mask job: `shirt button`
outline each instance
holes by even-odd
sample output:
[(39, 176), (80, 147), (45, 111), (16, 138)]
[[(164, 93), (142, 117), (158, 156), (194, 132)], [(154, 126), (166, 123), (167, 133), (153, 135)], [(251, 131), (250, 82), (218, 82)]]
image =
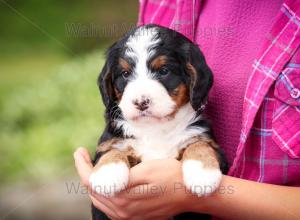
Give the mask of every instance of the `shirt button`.
[(293, 88), (290, 93), (291, 97), (295, 99), (298, 99), (300, 96), (300, 90), (297, 88)]

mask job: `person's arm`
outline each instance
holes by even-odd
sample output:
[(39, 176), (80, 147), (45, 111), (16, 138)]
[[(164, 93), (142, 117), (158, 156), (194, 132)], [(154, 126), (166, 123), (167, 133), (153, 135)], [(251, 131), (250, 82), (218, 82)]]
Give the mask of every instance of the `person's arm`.
[[(299, 219), (300, 215), (299, 200), (300, 202), (300, 188), (258, 183), (224, 175), (219, 190), (210, 196), (206, 197), (197, 197), (186, 191), (182, 181), (181, 163), (177, 160), (170, 159), (166, 160), (159, 160), (144, 162), (132, 168), (130, 172), (130, 184), (128, 189), (111, 198), (106, 198), (102, 196), (94, 194), (90, 195), (94, 205), (114, 219), (165, 219), (180, 213), (190, 211), (209, 214), (226, 219)], [(89, 188), (88, 180), (92, 167), (87, 150), (81, 148), (75, 152), (75, 163), (79, 174), (83, 183)]]
[(195, 211), (202, 211), (224, 219), (253, 219), (257, 220), (262, 219), (300, 219), (300, 208), (299, 204), (300, 198), (300, 187), (291, 187), (268, 184), (260, 183), (227, 176), (224, 176), (220, 186), (220, 190), (212, 195), (203, 200), (205, 206), (199, 204), (195, 201), (193, 209)]

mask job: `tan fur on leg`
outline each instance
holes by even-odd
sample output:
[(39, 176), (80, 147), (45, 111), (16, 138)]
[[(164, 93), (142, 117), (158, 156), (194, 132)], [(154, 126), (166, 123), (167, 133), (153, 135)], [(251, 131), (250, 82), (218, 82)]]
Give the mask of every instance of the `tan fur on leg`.
[(207, 139), (208, 140), (202, 139), (198, 139), (200, 140), (196, 142), (191, 144), (186, 148), (182, 154), (182, 158), (181, 159), (182, 161), (187, 160), (198, 160), (202, 162), (203, 163), (203, 167), (208, 168), (219, 168), (219, 164), (216, 153), (215, 152), (213, 148), (216, 148), (217, 146), (213, 140)]
[(198, 141), (191, 144), (185, 149), (182, 155), (181, 162), (182, 160), (183, 178), (186, 187), (193, 193), (199, 196), (203, 196), (208, 195), (215, 191), (218, 187), (221, 181), (222, 175), (216, 152), (213, 148), (218, 145), (212, 146), (213, 141), (209, 141), (209, 139), (199, 139)]
[(98, 152), (103, 153), (96, 165), (94, 166), (93, 171), (89, 179), (93, 190), (105, 196), (113, 196), (117, 193), (126, 188), (129, 178), (129, 171), (130, 167), (138, 163), (139, 161), (131, 147), (126, 145), (127, 144), (126, 139), (117, 139), (115, 138), (102, 143), (97, 150)]
[(124, 144), (124, 139), (117, 138), (113, 138), (102, 143), (97, 147), (97, 152), (99, 152), (103, 153), (103, 155), (99, 160), (96, 165), (95, 164), (94, 170), (96, 170), (100, 168), (100, 166), (110, 163), (123, 162), (128, 166), (128, 168), (132, 167), (142, 161), (141, 160), (141, 159), (135, 155), (134, 151), (131, 146), (128, 146), (123, 149), (125, 149), (124, 151), (116, 149), (113, 147), (116, 145)]
[(102, 166), (110, 163), (125, 162), (129, 169), (130, 168), (140, 162), (140, 158), (139, 158), (135, 155), (133, 150), (132, 148), (128, 148), (128, 150), (124, 151), (122, 151), (115, 149), (112, 148), (109, 150), (102, 156), (94, 167), (94, 170), (97, 170)]

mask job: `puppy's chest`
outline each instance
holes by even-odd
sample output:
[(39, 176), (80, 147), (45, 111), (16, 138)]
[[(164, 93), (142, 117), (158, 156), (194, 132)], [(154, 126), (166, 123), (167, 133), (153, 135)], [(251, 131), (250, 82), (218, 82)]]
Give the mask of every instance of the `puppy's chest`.
[(141, 158), (142, 161), (144, 161), (156, 159), (177, 158), (179, 155), (180, 150), (186, 148), (188, 144), (192, 143), (196, 137), (201, 136), (203, 132), (202, 128), (185, 129), (183, 130), (174, 128), (174, 129), (168, 132), (157, 129), (157, 130), (153, 129), (152, 131), (140, 129), (135, 138), (129, 139), (125, 139), (127, 148), (128, 146), (132, 148), (137, 156)]
[(140, 159), (143, 161), (157, 159), (173, 158), (177, 158), (180, 148), (179, 146), (182, 141), (178, 140), (178, 138), (174, 137), (175, 138), (171, 138), (166, 135), (161, 134), (159, 135), (147, 135), (137, 138), (132, 141), (132, 147), (134, 150), (137, 156), (142, 158)]
[(180, 151), (188, 146), (188, 144), (193, 143), (196, 137), (204, 136), (208, 128), (206, 127), (196, 126), (195, 123), (202, 119), (200, 115), (196, 117), (196, 113), (192, 108), (190, 104), (188, 104), (181, 108), (172, 120), (156, 121), (142, 121), (136, 122), (122, 121), (118, 121), (118, 126), (122, 128), (124, 136), (133, 137), (133, 138), (124, 139), (117, 148), (125, 150), (130, 147), (135, 151), (136, 156), (140, 157), (142, 161), (155, 159), (176, 158), (178, 157)]

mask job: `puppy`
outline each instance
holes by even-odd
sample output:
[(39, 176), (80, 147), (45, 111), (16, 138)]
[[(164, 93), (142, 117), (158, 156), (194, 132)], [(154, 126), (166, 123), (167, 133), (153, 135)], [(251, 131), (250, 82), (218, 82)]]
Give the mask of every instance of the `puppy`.
[[(106, 62), (98, 79), (99, 87), (105, 107), (106, 128), (100, 139), (94, 162), (94, 168), (90, 181), (93, 190), (105, 196), (113, 196), (127, 187), (129, 172), (131, 167), (143, 161), (158, 159), (175, 158), (182, 162), (183, 181), (187, 189), (192, 193), (198, 196), (204, 196), (208, 195), (216, 190), (222, 178), (222, 171), (225, 172), (226, 168), (220, 149), (213, 139), (212, 133), (209, 124), (202, 114), (208, 94), (213, 82), (213, 76), (199, 48), (183, 35), (173, 30), (156, 25), (146, 25), (133, 29), (108, 49)], [(93, 207), (93, 219), (105, 219), (105, 215)]]

